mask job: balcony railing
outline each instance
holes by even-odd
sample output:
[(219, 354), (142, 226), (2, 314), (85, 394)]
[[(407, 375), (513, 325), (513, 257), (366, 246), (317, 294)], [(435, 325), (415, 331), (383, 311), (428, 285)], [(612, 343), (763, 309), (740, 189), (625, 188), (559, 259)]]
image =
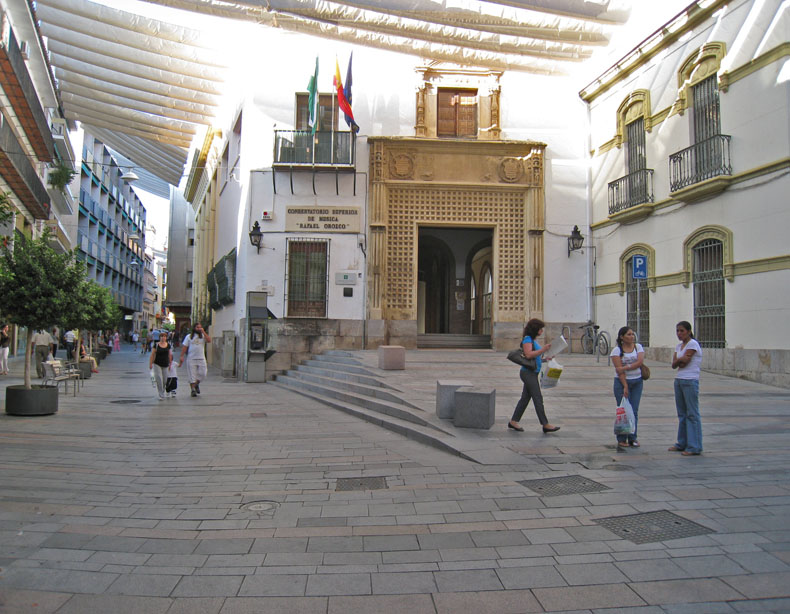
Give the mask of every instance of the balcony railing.
[(716, 135), (710, 138), (695, 144), (670, 156), (669, 160), (670, 170), (670, 191), (673, 192), (717, 176), (733, 174), (730, 159), (730, 135)]
[(275, 130), (274, 164), (295, 167), (329, 166), (334, 167), (353, 166), (355, 162), (355, 140), (351, 132), (329, 131), (317, 131), (315, 135), (310, 131)]
[(654, 201), (653, 188), (653, 169), (641, 169), (609, 183), (608, 188), (609, 215), (614, 214), (637, 205)]

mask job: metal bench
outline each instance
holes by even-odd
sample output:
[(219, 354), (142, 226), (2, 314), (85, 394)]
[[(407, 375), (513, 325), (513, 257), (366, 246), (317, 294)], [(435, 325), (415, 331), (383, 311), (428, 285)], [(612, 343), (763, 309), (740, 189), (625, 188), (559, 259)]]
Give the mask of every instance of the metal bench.
[(60, 382), (65, 382), (65, 390), (68, 394), (68, 383), (71, 382), (74, 390), (73, 394), (76, 396), (76, 389), (77, 383), (75, 378), (70, 374), (64, 372), (52, 362), (45, 361), (41, 364), (44, 370), (44, 377), (42, 383), (45, 385), (53, 384), (59, 389)]

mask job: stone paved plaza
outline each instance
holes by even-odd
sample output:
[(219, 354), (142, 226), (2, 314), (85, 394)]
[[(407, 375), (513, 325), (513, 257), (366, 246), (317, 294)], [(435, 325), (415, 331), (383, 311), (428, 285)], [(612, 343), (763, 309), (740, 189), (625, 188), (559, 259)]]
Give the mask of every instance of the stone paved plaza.
[[(545, 392), (549, 421), (563, 427), (556, 435), (542, 435), (530, 405), (518, 434), (504, 428), (521, 390), (516, 367), (491, 350), (424, 350), (407, 352), (406, 371), (378, 371), (374, 352), (358, 352), (360, 359), (411, 403), (433, 415), (437, 379), (462, 379), (496, 389), (496, 423), (492, 431), (465, 431), (464, 442), (475, 441), (482, 464), (430, 447), (272, 384), (241, 384), (211, 373), (199, 398), (190, 398), (182, 369), (178, 399), (157, 400), (148, 375), (147, 359), (127, 346), (107, 358), (77, 396), (61, 394), (58, 415), (34, 418), (0, 416), (0, 613), (311, 613), (497, 614), (531, 612), (664, 613), (790, 612), (790, 391), (703, 372), (701, 395), (705, 454), (696, 458), (666, 452), (676, 430), (671, 368), (652, 362), (640, 413), (640, 448), (619, 453), (614, 449), (612, 369), (587, 355), (562, 356), (565, 369), (559, 386)], [(647, 540), (605, 528), (598, 519), (652, 512), (673, 512), (677, 530), (686, 521), (698, 534), (659, 540), (661, 526), (646, 524)], [(537, 480), (567, 477), (597, 490), (565, 494), (536, 490)], [(377, 478), (365, 488), (345, 490), (342, 478)], [(0, 387), (21, 381), (21, 363), (14, 361), (12, 376), (0, 379)]]

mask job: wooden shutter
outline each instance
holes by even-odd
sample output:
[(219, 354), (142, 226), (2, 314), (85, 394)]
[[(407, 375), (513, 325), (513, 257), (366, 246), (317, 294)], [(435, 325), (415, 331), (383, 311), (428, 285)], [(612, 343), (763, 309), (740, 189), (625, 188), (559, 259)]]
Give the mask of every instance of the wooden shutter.
[(454, 90), (439, 90), (438, 95), (437, 122), (437, 136), (456, 136), (454, 99), (456, 94)]

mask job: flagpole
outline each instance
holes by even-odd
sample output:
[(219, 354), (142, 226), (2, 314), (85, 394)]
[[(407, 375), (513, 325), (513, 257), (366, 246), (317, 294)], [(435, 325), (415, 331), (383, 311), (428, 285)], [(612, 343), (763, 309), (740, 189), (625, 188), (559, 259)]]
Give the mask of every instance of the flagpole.
[[(334, 149), (335, 127), (334, 123), (335, 111), (335, 101), (337, 94), (337, 89), (336, 76), (333, 80), (334, 84), (334, 90), (332, 96), (332, 130), (330, 143), (331, 147), (330, 156), (330, 161), (334, 162)], [(337, 58), (336, 60), (336, 68), (337, 66)], [(337, 68), (335, 73), (337, 76)]]

